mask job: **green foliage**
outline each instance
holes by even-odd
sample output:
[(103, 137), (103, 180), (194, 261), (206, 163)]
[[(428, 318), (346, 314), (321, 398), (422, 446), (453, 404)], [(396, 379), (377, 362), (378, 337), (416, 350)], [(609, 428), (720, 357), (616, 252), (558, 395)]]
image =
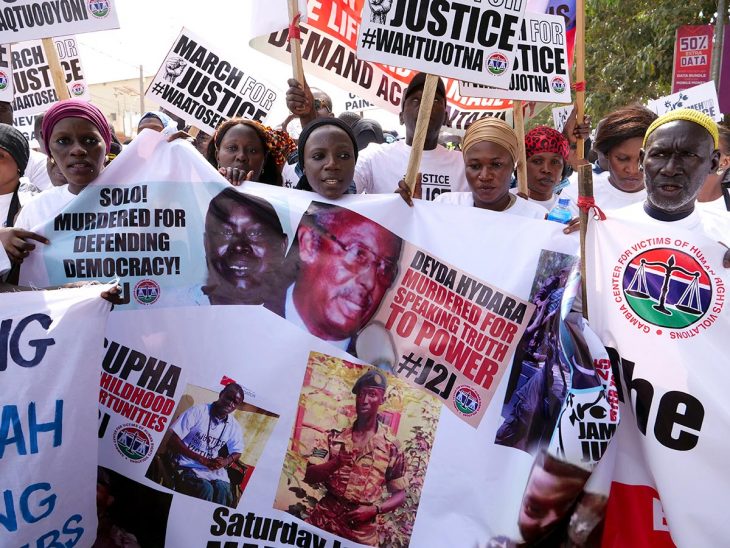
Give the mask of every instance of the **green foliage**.
[(629, 1), (609, 0), (586, 0), (586, 111), (593, 116), (594, 123), (614, 109), (634, 101), (644, 103), (649, 99), (656, 98), (671, 93), (673, 52), (676, 28), (681, 25), (692, 24), (714, 24), (717, 4), (715, 0), (633, 0)]

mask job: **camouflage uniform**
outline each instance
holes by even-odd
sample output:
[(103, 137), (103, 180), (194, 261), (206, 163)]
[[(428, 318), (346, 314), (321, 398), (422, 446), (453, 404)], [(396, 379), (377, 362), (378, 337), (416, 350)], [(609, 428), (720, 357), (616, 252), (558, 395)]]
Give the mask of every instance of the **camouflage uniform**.
[(357, 448), (354, 446), (351, 426), (342, 431), (331, 431), (327, 440), (327, 444), (314, 449), (313, 454), (317, 458), (310, 460), (310, 464), (320, 464), (335, 457), (339, 453), (348, 455), (344, 464), (330, 475), (326, 481), (327, 495), (319, 501), (307, 520), (312, 525), (353, 541), (373, 546), (378, 546), (377, 526), (375, 517), (371, 521), (352, 524), (344, 520), (344, 514), (361, 505), (375, 505), (382, 499), (382, 488), (384, 483), (390, 492), (402, 491), (407, 487), (404, 456), (399, 443), (387, 426), (379, 422), (377, 430), (365, 446)]

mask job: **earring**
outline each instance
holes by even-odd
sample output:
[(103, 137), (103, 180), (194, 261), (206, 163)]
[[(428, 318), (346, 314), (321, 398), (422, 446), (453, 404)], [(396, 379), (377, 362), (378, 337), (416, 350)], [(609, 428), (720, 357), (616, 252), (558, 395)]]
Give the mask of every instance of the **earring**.
[(54, 158), (52, 156), (50, 159), (50, 163), (53, 165), (55, 165), (55, 163), (56, 163)]

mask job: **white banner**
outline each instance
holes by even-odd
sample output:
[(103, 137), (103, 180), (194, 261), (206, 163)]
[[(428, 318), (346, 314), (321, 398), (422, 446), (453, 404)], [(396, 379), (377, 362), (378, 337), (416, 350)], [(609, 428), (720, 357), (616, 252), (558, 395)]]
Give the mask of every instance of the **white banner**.
[(215, 53), (207, 43), (187, 29), (183, 29), (176, 39), (168, 54), (146, 92), (145, 97), (184, 119), (188, 123), (212, 135), (219, 124), (232, 117), (243, 117), (263, 122), (278, 99), (283, 100), (283, 94), (263, 79), (239, 68), (227, 58)]
[[(563, 235), (559, 225), (481, 210), (420, 202), (411, 210), (395, 195), (346, 196), (334, 203), (313, 194), (249, 182), (239, 190), (224, 182), (187, 142), (167, 143), (160, 134), (142, 134), (61, 213), (35, 229), (53, 242), (25, 260), (20, 278), (38, 283), (121, 276), (128, 300), (111, 316), (100, 380), (101, 466), (106, 467), (118, 509), (127, 508), (132, 518), (115, 524), (143, 544), (224, 546), (227, 540), (257, 546), (474, 546), (497, 536), (536, 538), (557, 524), (557, 519), (539, 523), (524, 515), (522, 494), (535, 458), (562, 461), (582, 482), (605, 450), (618, 419), (615, 391), (602, 347), (580, 321), (567, 322), (576, 283), (576, 241)], [(499, 229), (516, 237), (484, 240), (483, 234)]]
[(726, 300), (730, 271), (721, 265), (726, 247), (703, 235), (700, 225), (688, 231), (673, 222), (610, 219), (589, 225), (586, 262), (589, 284), (588, 307), (592, 326), (607, 347), (619, 390), (622, 419), (615, 438), (616, 457), (603, 542), (612, 546), (710, 546), (723, 544), (729, 533), (725, 509), (730, 502), (730, 481), (726, 472), (727, 433), (730, 428), (730, 410), (726, 390), (730, 378), (727, 339), (730, 328), (730, 314)]
[(661, 115), (676, 109), (687, 108), (700, 111), (711, 117), (714, 121), (721, 122), (724, 116), (720, 110), (717, 92), (714, 82), (710, 81), (655, 100), (650, 100), (646, 106), (656, 114)]
[(518, 38), (525, 6), (525, 2), (493, 1), (486, 6), (479, 0), (465, 0), (452, 4), (429, 0), (418, 1), (414, 0), (377, 0), (364, 3), (357, 45), (357, 57), (361, 59), (505, 89), (509, 87), (512, 68), (517, 50)]
[[(29, 116), (46, 111), (58, 99), (45, 51), (39, 39), (10, 45), (12, 64), (11, 77), (8, 82), (9, 96), (13, 103), (14, 116)], [(67, 87), (71, 98), (89, 100), (90, 95), (79, 56), (77, 43), (75, 36), (53, 38), (60, 62), (65, 74)]]
[(100, 298), (100, 293), (109, 287), (98, 285), (84, 288), (0, 294), (1, 317), (0, 328), (0, 482), (3, 494), (0, 516), (0, 546), (91, 546), (96, 535), (97, 517), (95, 506), (97, 489), (98, 421), (97, 401), (98, 363), (102, 357), (104, 330), (111, 305)]
[(116, 0), (14, 0), (10, 2), (5, 0), (0, 8), (0, 43), (5, 44), (65, 35), (79, 34), (119, 28)]
[(566, 103), (571, 103), (570, 72), (568, 62), (567, 42), (564, 17), (527, 12), (522, 22), (513, 69), (510, 78), (509, 88), (505, 90), (493, 88), (464, 81), (460, 82), (460, 92), (462, 96), (502, 98), (515, 100)]

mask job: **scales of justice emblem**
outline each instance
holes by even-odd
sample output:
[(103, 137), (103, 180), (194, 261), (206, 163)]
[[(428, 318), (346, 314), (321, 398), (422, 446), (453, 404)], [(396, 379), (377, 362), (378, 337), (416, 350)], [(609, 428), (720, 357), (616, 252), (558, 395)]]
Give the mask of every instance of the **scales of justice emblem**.
[(664, 327), (677, 328), (684, 328), (696, 322), (706, 313), (711, 299), (712, 290), (710, 278), (693, 257), (680, 251), (662, 248), (647, 251), (639, 255), (627, 266), (623, 279), (623, 290), (629, 304), (636, 314), (648, 322)]

